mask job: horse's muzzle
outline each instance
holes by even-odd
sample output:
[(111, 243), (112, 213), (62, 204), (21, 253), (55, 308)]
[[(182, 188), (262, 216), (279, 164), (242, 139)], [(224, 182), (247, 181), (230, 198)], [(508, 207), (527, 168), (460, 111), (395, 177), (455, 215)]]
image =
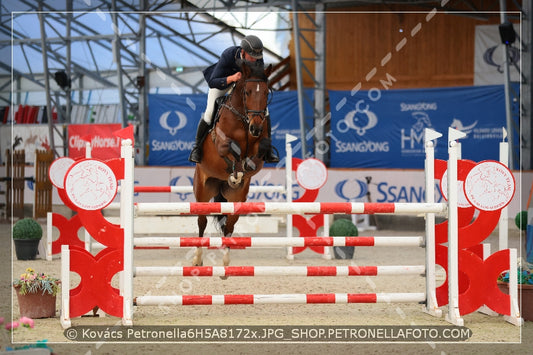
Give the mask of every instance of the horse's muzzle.
[(261, 134), (263, 130), (263, 129), (262, 125), (250, 125), (249, 127), (249, 131), (252, 136), (255, 137), (259, 137)]

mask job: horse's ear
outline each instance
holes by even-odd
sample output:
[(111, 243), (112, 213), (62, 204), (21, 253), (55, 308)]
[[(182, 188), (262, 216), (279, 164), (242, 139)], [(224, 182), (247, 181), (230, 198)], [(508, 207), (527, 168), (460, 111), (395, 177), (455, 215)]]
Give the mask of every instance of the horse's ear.
[(272, 64), (269, 64), (269, 65), (265, 70), (264, 72), (266, 77), (268, 78), (272, 72), (273, 67)]

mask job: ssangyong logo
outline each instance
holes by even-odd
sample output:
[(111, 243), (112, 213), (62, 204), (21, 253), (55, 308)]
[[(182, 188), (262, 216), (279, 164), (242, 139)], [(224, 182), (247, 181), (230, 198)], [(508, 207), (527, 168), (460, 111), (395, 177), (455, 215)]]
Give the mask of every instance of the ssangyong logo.
[(335, 187), (335, 191), (337, 195), (341, 198), (346, 201), (355, 201), (364, 197), (368, 192), (368, 186), (366, 182), (358, 179), (346, 180), (342, 180), (337, 183)]
[[(179, 111), (167, 111), (162, 114), (159, 119), (159, 122), (162, 128), (168, 131), (172, 136), (176, 135), (177, 131), (181, 129), (186, 126), (187, 122), (187, 117), (183, 112)], [(177, 117), (177, 124), (173, 126), (169, 125), (169, 121), (176, 121), (175, 117)]]
[[(364, 136), (366, 132), (378, 124), (378, 119), (376, 114), (368, 109), (368, 105), (365, 109), (359, 109), (360, 101), (355, 105), (356, 109), (349, 112), (345, 115), (344, 119), (338, 121), (337, 126), (338, 133), (347, 133), (351, 129), (355, 131), (357, 135)], [(351, 138), (343, 140), (332, 136), (332, 138), (335, 142), (335, 152), (340, 153), (351, 153), (355, 152), (359, 153), (368, 152), (389, 152), (389, 141), (357, 140)]]
[(363, 136), (366, 132), (368, 130), (376, 126), (378, 122), (378, 119), (375, 113), (367, 109), (363, 110), (357, 109), (348, 112), (345, 116), (344, 119), (339, 121), (337, 125), (338, 132), (344, 133), (351, 129), (355, 130), (359, 136)]

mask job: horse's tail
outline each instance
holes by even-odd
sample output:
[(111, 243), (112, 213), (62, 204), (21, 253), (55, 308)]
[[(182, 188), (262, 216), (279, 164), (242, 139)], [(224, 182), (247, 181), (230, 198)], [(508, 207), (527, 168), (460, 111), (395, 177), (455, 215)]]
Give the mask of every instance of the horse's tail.
[[(226, 215), (225, 215), (222, 214), (214, 216), (216, 217), (216, 227), (220, 230), (218, 231), (223, 231), (226, 221)], [(214, 198), (214, 202), (227, 202), (227, 199), (219, 192)]]

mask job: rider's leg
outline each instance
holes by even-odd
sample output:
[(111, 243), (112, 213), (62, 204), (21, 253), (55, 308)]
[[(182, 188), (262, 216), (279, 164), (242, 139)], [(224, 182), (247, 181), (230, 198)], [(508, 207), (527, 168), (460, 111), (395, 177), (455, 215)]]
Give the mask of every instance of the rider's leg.
[(214, 88), (210, 88), (208, 92), (206, 111), (202, 115), (202, 117), (199, 122), (196, 135), (196, 140), (190, 155), (189, 157), (189, 161), (197, 163), (201, 162), (202, 154), (202, 145), (209, 130), (213, 117), (213, 112), (215, 104), (216, 99), (221, 96), (225, 94), (226, 90), (221, 90)]
[[(269, 148), (265, 155), (264, 160), (267, 163), (276, 163), (280, 160), (278, 156), (274, 154), (272, 147), (272, 144), (270, 144)], [(267, 127), (268, 137), (271, 142), (271, 122), (269, 112), (267, 111), (266, 117), (267, 123)]]

